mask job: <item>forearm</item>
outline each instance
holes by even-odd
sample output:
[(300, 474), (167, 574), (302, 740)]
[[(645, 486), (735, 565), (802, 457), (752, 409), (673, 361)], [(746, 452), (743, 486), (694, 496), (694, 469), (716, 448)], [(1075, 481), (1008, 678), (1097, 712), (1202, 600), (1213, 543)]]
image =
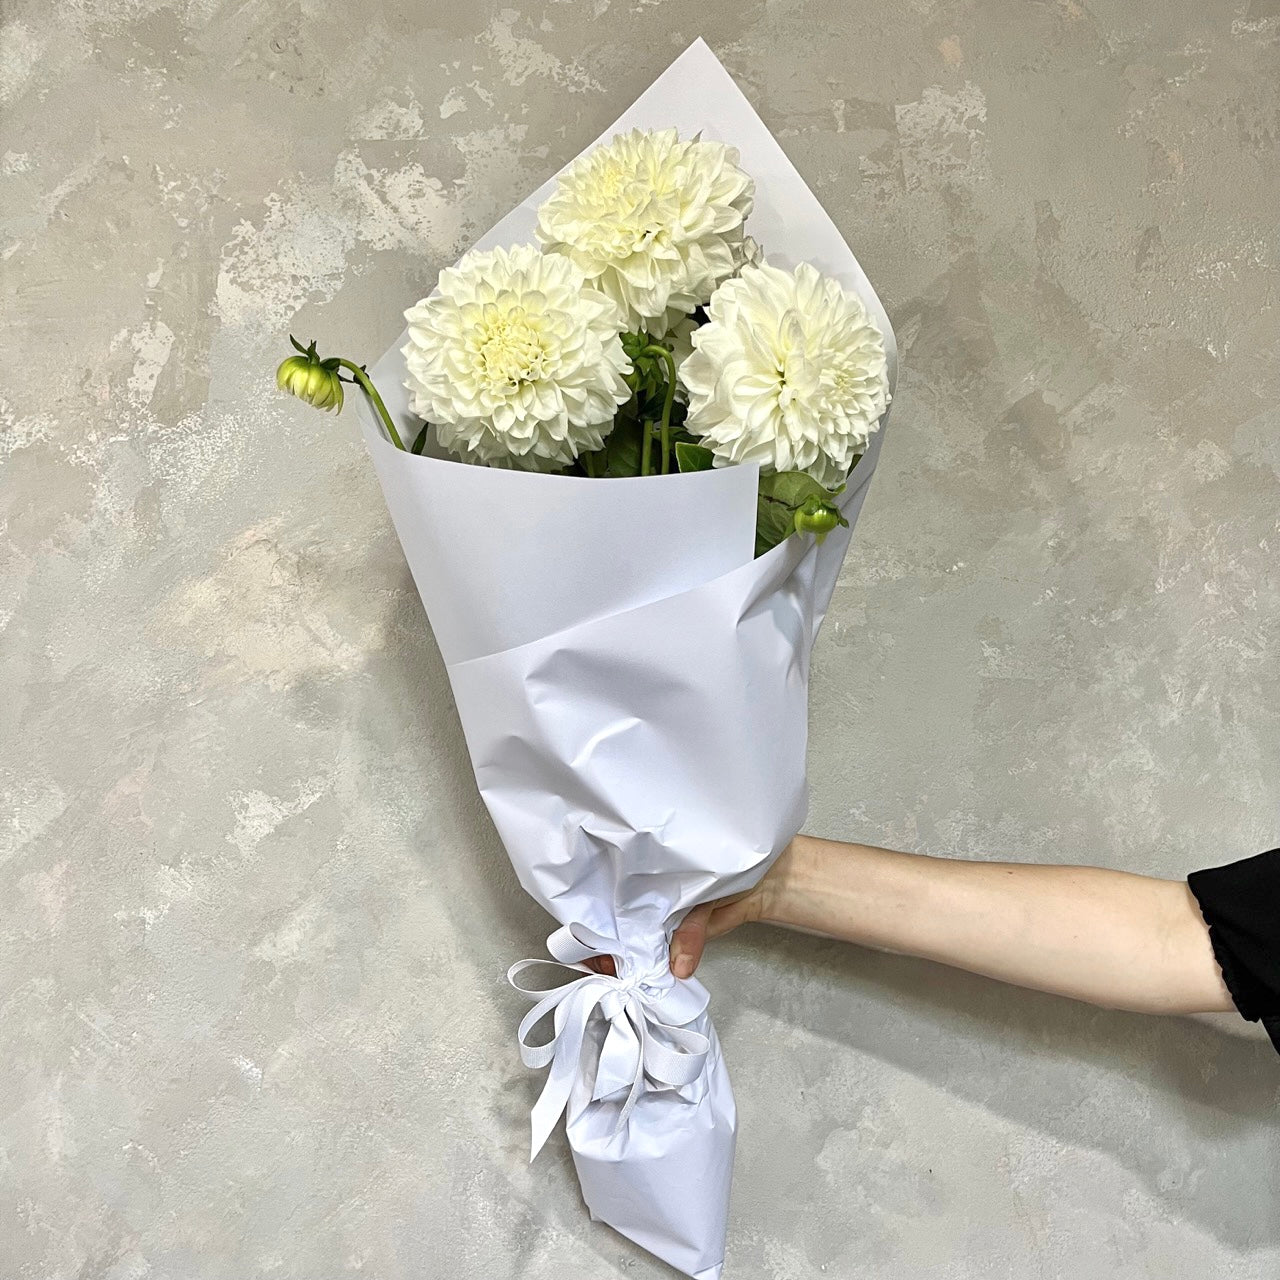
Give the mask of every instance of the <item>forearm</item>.
[(1231, 1009), (1198, 907), (1185, 884), (1095, 868), (1010, 864), (932, 858), (800, 836), (787, 852), (761, 914), (771, 922), (893, 952), (925, 958), (1019, 985), (1113, 1007), (1147, 1012), (1180, 1013)]

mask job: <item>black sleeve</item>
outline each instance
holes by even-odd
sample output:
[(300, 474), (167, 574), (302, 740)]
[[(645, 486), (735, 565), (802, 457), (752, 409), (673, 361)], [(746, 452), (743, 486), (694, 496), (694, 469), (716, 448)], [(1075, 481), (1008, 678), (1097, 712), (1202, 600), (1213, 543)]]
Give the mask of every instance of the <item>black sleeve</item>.
[(1187, 881), (1208, 926), (1213, 949), (1231, 997), (1244, 1018), (1251, 1021), (1261, 1021), (1280, 1051), (1280, 848), (1226, 866), (1194, 872)]

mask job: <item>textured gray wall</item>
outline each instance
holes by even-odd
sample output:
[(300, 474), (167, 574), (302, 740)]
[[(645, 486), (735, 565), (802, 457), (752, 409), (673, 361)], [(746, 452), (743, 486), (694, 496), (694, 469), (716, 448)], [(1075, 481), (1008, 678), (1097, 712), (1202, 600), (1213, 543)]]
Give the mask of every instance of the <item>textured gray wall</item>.
[[(259, 0), (6, 0), (0, 62), (5, 357), (0, 476), (0, 1276), (118, 1280), (366, 1276), (486, 1280), (662, 1279), (663, 1267), (585, 1219), (561, 1142), (527, 1168), (525, 1115), (539, 1082), (519, 1066), (505, 965), (539, 949), (548, 923), (520, 894), (476, 796), (442, 670), (351, 418), (327, 419), (273, 393), (287, 330), (366, 359), (381, 353), (442, 264), (605, 126), (695, 35), (704, 35), (742, 84), (860, 255), (898, 324), (905, 371), (883, 460), (815, 662), (811, 830), (936, 852), (1100, 863), (1173, 876), (1280, 842), (1280, 420), (1279, 416), (1280, 3), (1276, 0), (553, 2), (525, 5)], [(1274, 1277), (1280, 1270), (1278, 1062), (1238, 1020), (1143, 1020), (1007, 990), (919, 964), (758, 929), (719, 945), (706, 966), (743, 1113), (729, 1275), (766, 1278)]]

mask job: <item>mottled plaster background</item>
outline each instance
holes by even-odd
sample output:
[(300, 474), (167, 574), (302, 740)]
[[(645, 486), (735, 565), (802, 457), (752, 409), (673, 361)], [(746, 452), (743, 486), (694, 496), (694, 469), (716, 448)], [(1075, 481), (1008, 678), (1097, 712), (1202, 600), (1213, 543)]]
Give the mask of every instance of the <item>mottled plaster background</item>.
[[(549, 923), (519, 892), (475, 792), (443, 673), (351, 416), (325, 418), (273, 392), (288, 330), (363, 359), (378, 356), (443, 264), (608, 124), (693, 37), (703, 35), (737, 78), (855, 247), (899, 327), (904, 375), (880, 469), (814, 661), (811, 830), (938, 853), (1100, 863), (1170, 876), (1280, 843), (1280, 245), (1280, 2), (1199, 0), (630, 2), (483, 4), (253, 0), (4, 0), (0, 53), (4, 380), (0, 401), (0, 1277), (190, 1280), (360, 1275), (449, 1280), (665, 1280), (662, 1266), (586, 1219), (561, 1142), (528, 1168), (526, 1114), (539, 1082), (519, 1066), (505, 965), (539, 949)], [(705, 967), (743, 1112), (729, 1277), (966, 1280), (971, 1277), (1274, 1278), (1280, 1271), (1280, 1061), (1239, 1020), (1145, 1020), (1009, 990), (925, 965), (757, 929), (718, 945)]]

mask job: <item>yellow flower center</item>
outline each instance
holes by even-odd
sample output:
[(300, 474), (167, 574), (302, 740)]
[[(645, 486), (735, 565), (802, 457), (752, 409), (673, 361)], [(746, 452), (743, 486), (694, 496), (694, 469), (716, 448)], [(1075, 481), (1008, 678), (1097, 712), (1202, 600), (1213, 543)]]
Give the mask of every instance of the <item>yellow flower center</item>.
[(631, 170), (612, 159), (601, 166), (598, 176), (598, 188), (600, 196), (606, 201), (615, 200), (626, 184), (633, 175)]
[(478, 327), (475, 339), (481, 369), (491, 384), (504, 384), (514, 389), (523, 383), (538, 380), (543, 376), (548, 347), (539, 325), (529, 317), (522, 307), (517, 306), (505, 311), (488, 307)]

